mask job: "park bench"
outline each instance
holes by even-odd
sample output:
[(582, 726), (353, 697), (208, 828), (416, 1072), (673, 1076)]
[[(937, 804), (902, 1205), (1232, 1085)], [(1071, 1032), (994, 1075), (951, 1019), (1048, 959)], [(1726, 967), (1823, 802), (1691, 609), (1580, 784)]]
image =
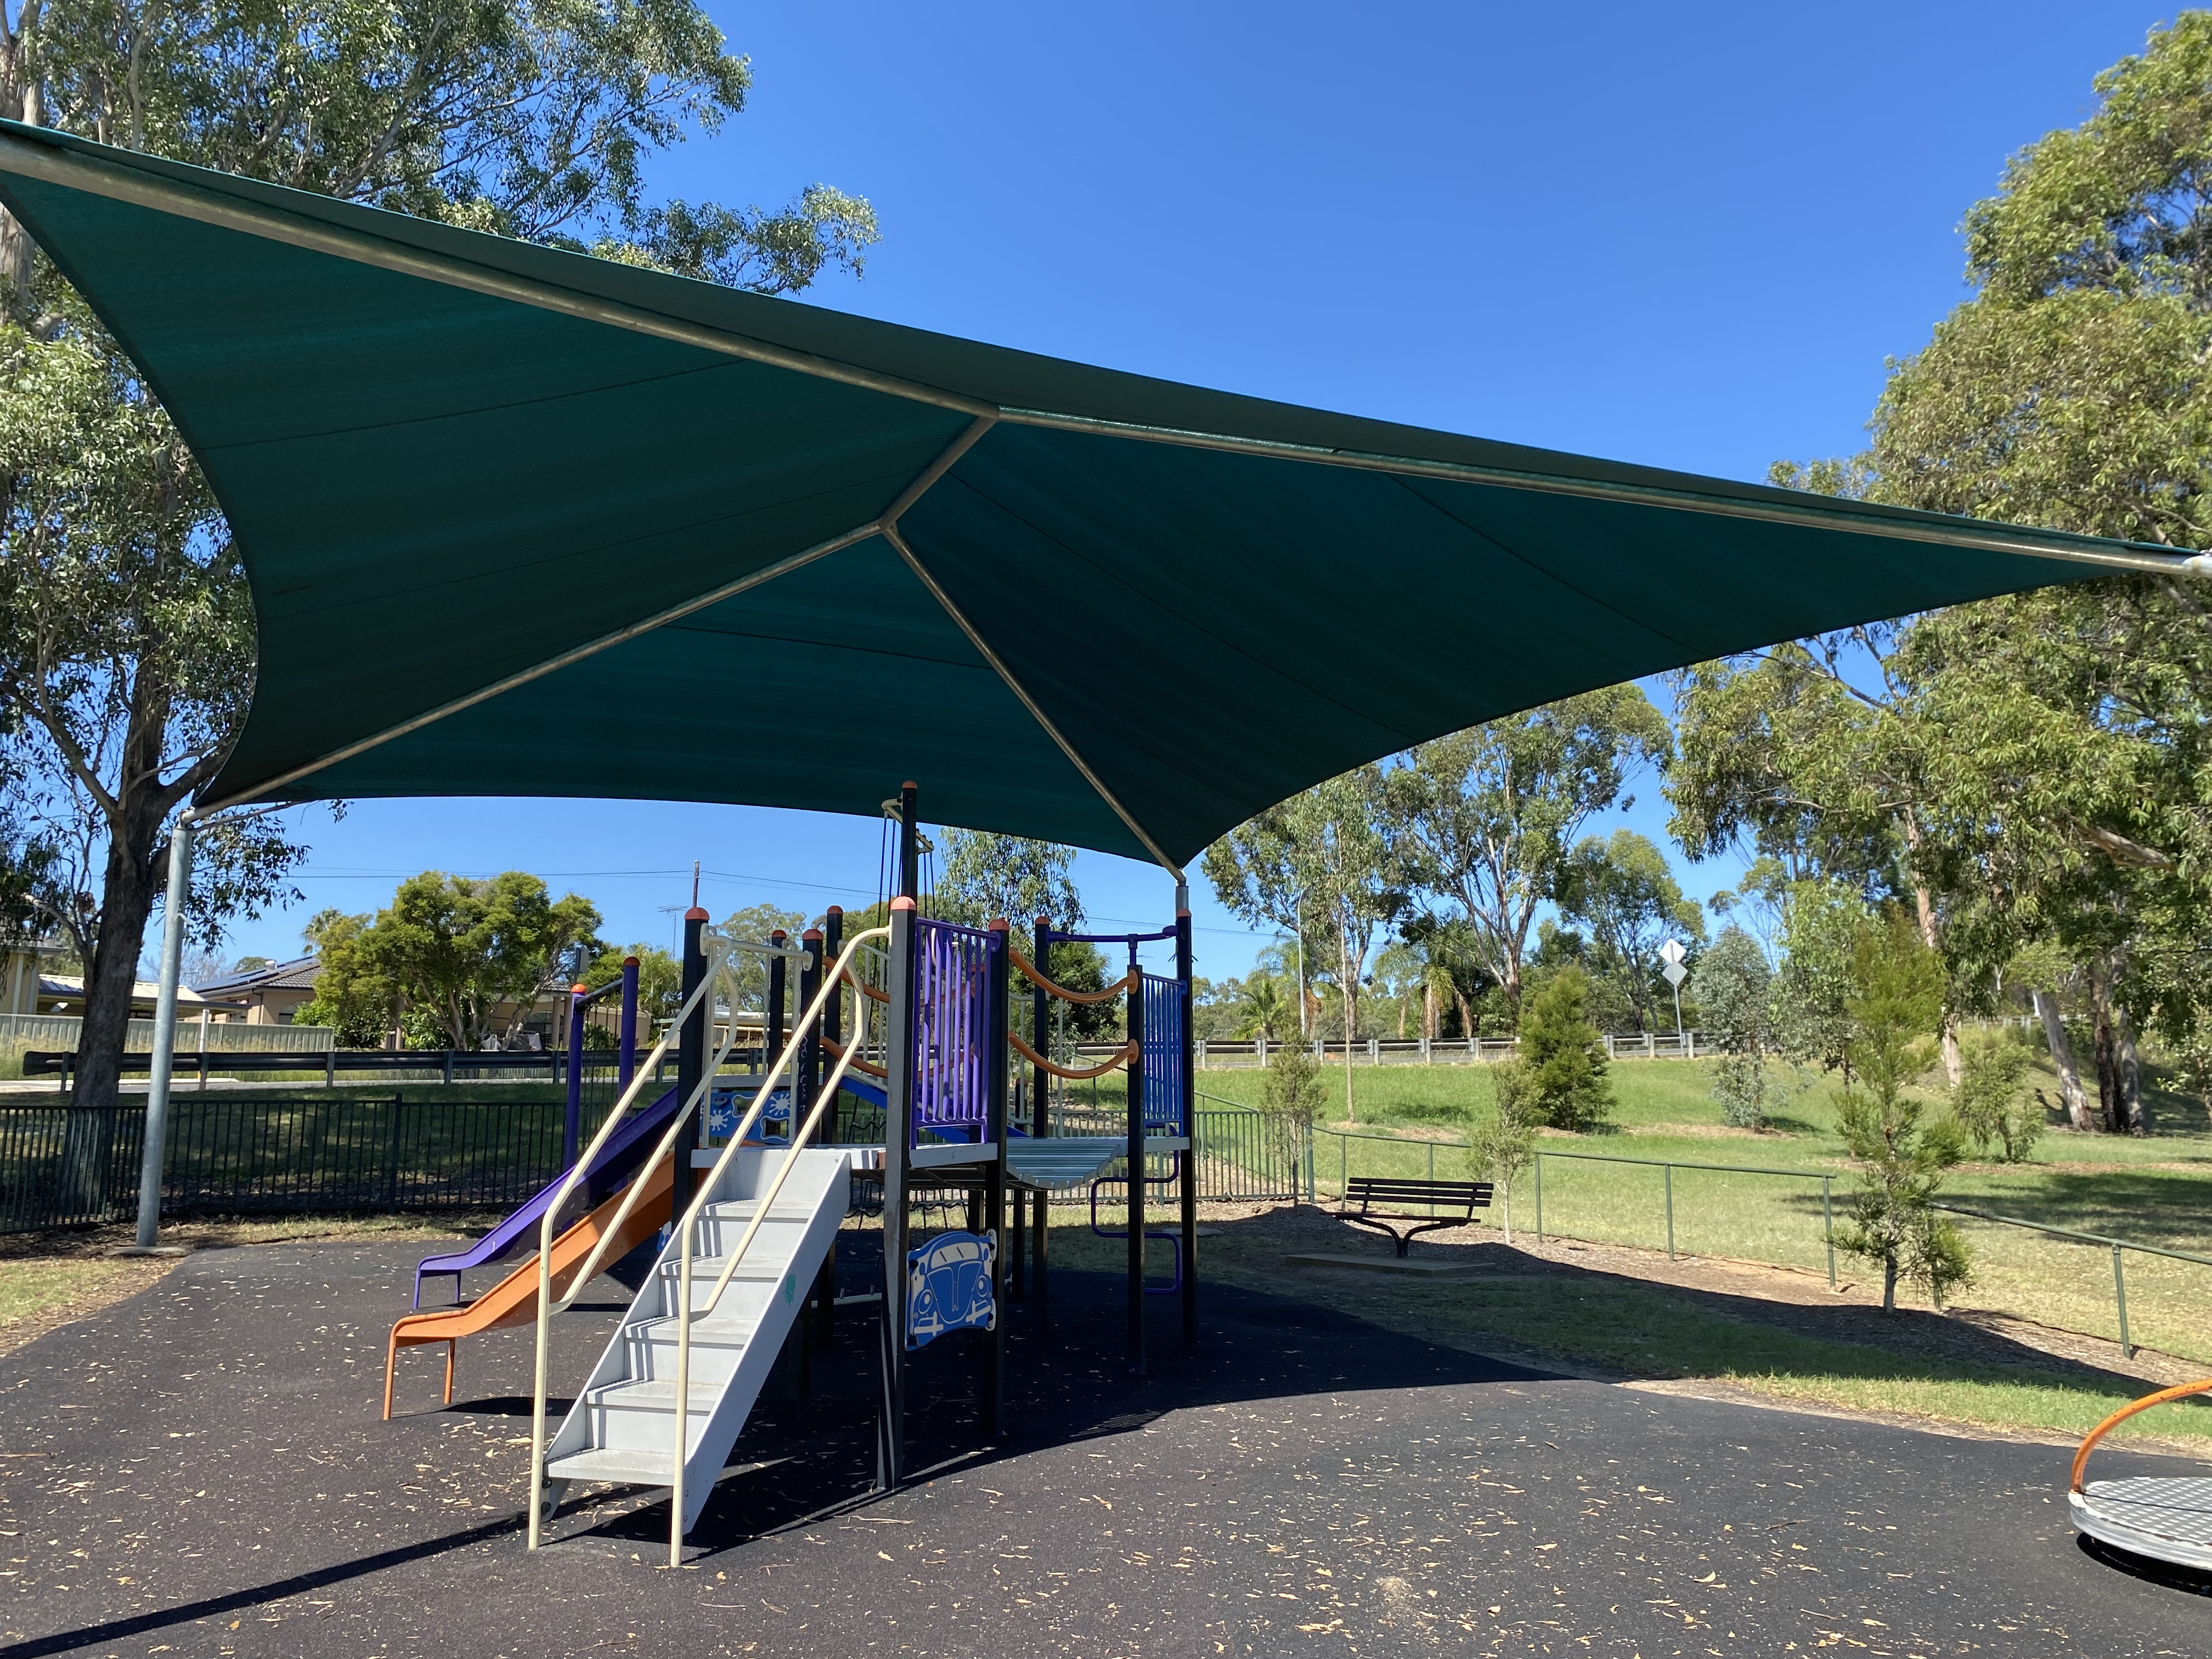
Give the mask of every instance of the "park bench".
[[(1494, 1183), (1353, 1176), (1350, 1181), (1337, 1216), (1349, 1223), (1385, 1232), (1393, 1238), (1398, 1256), (1407, 1256), (1413, 1237), (1423, 1232), (1464, 1224), (1473, 1220), (1474, 1209), (1488, 1207), (1494, 1192)], [(1405, 1212), (1413, 1206), (1430, 1206), (1428, 1215)], [(1456, 1212), (1438, 1216), (1438, 1208)], [(1376, 1206), (1389, 1206), (1378, 1214)]]

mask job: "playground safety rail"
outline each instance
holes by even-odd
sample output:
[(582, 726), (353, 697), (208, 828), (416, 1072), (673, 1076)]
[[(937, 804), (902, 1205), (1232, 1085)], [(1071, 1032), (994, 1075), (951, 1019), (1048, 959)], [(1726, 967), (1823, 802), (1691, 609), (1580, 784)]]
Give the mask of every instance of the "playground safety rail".
[(2212, 1257), (2117, 1239), (2106, 1236), (1985, 1212), (1959, 1205), (1935, 1202), (1930, 1208), (2106, 1247), (2111, 1250), (2119, 1343), (2124, 1358), (2132, 1358), (2136, 1351), (2130, 1336), (2125, 1291), (2124, 1253), (2130, 1250), (2212, 1267)]
[[(843, 975), (854, 957), (871, 939), (891, 935), (888, 926), (863, 931), (847, 942), (833, 971), (823, 976), (820, 989), (793, 1026), (775, 1063), (764, 1071), (750, 1109), (731, 1134), (708, 1176), (697, 1183), (690, 1202), (674, 1228), (678, 1255), (678, 1357), (674, 1391), (670, 1567), (682, 1566), (691, 1332), (693, 1319), (692, 1235), (698, 1216), (721, 1180), (747, 1134), (758, 1122), (778, 1078), (798, 1060), (805, 1034), (818, 1022), (830, 999), (842, 994)], [(735, 1246), (730, 1250), (707, 1298), (707, 1310), (711, 1313), (765, 1221), (802, 1151), (836, 1095), (865, 1035), (856, 1030), (854, 1042), (842, 1055), (817, 1092), (804, 1125), (795, 1121), (782, 1159), (765, 1191), (755, 1196), (754, 1212)], [(533, 1470), (534, 1481), (543, 1481), (543, 1455)]]
[[(703, 937), (708, 956), (707, 969), (569, 1172), (544, 1213), (540, 1230), (532, 1421), (532, 1459), (527, 1544), (533, 1550), (540, 1545), (544, 1519), (545, 1445), (550, 1318), (570, 1306), (605, 1264), (603, 1259), (647, 1187), (641, 1174), (672, 1155), (678, 1139), (711, 1095), (720, 1068), (735, 1045), (738, 1028), (733, 1019), (690, 1097), (680, 1105), (654, 1150), (640, 1165), (641, 1176), (631, 1182), (613, 1218), (555, 1307), (551, 1285), (550, 1255), (556, 1220), (592, 1163), (657, 1070), (658, 1064), (701, 1004), (718, 987), (737, 991), (732, 959), (750, 948), (717, 935)], [(764, 1087), (756, 1097), (755, 1114), (768, 1097)], [(749, 947), (757, 954), (773, 947)]]

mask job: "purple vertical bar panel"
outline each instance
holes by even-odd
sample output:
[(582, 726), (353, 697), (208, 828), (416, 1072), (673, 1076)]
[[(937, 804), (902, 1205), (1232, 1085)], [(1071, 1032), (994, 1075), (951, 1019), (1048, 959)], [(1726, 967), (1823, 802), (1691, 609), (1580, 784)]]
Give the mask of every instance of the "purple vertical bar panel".
[(563, 1132), (562, 1168), (566, 1169), (575, 1163), (580, 1146), (580, 1103), (583, 1010), (587, 987), (579, 983), (572, 985), (568, 1011), (566, 1102)]
[(623, 962), (619, 1042), (619, 1086), (626, 1090), (635, 1073), (640, 961), (635, 955), (626, 957)]

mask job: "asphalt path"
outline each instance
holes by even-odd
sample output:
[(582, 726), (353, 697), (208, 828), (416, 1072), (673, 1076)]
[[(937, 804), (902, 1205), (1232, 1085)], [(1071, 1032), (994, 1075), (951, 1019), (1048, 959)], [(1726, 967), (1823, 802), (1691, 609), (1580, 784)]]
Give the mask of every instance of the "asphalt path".
[[(873, 1342), (859, 1320), (773, 1382), (677, 1572), (665, 1570), (666, 1504), (648, 1492), (600, 1489), (565, 1508), (550, 1548), (527, 1554), (518, 1524), (526, 1485), (528, 1333), (502, 1333), (464, 1346), (456, 1408), (437, 1410), (438, 1356), (403, 1355), (399, 1420), (377, 1419), (385, 1330), (405, 1305), (413, 1251), (386, 1244), (261, 1247), (200, 1253), (144, 1294), (0, 1359), (0, 1634), (10, 1659), (55, 1654), (304, 1656), (794, 1655), (1099, 1656), (1407, 1653), (1660, 1655), (2200, 1655), (2212, 1650), (2212, 1601), (2086, 1554), (2065, 1522), (2063, 1451), (1665, 1395), (1528, 1372), (1287, 1300), (1209, 1287), (1201, 1346), (1181, 1350), (1169, 1297), (1156, 1304), (1151, 1376), (1129, 1376), (1115, 1282), (1056, 1273), (1052, 1332), (1013, 1312), (1007, 1425), (995, 1447), (978, 1443), (974, 1347), (950, 1337), (921, 1355), (911, 1381), (913, 1483), (870, 1498)], [(579, 1378), (619, 1311), (621, 1286), (604, 1280), (592, 1308), (562, 1322), (554, 1376)], [(2115, 1452), (2103, 1473), (2175, 1472), (2195, 1466)]]

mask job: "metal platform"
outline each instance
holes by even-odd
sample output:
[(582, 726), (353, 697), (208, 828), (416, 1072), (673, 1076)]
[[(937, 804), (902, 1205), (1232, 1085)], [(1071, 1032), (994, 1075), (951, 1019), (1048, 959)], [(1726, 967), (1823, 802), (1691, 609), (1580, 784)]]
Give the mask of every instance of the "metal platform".
[(2201, 1571), (2212, 1571), (2212, 1478), (2137, 1478), (2089, 1482), (2083, 1492), (2069, 1493), (2069, 1510), (2075, 1529), (2118, 1550)]

